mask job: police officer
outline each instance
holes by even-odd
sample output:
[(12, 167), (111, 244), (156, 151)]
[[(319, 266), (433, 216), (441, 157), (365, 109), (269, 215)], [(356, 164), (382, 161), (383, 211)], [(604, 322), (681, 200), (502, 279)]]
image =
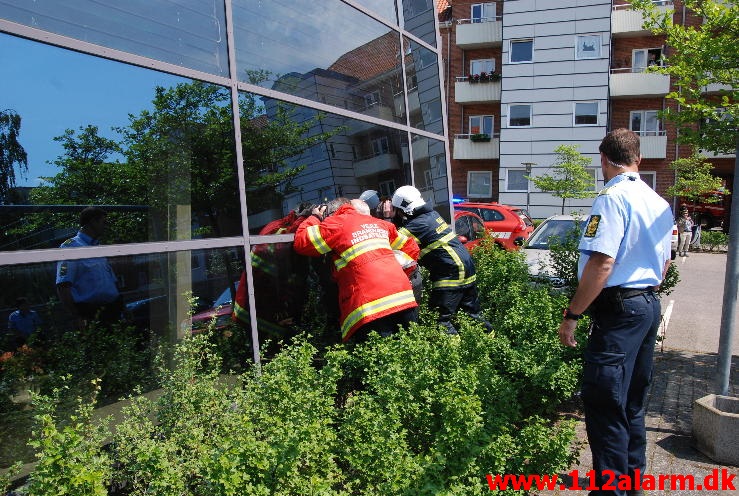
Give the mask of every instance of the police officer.
[(392, 205), (403, 213), (402, 227), (400, 231), (415, 239), (421, 248), (419, 264), (427, 269), (432, 283), (432, 289), (428, 305), (439, 312), (439, 323), (444, 326), (448, 334), (458, 334), (457, 330), (450, 320), (458, 310), (462, 310), (483, 323), (489, 333), (492, 329), (491, 324), (482, 317), (476, 282), (476, 272), (474, 262), (466, 248), (461, 243), (452, 229), (437, 212), (427, 205), (418, 189), (412, 186), (402, 186), (392, 195)]
[(623, 476), (631, 478), (632, 490), (602, 489), (590, 494), (641, 494), (635, 488), (634, 474), (646, 472), (646, 457), (645, 402), (653, 366), (653, 352), (661, 314), (660, 302), (653, 292), (664, 278), (670, 262), (671, 248), (672, 213), (669, 204), (639, 178), (638, 167), (641, 160), (639, 137), (628, 129), (617, 129), (607, 134), (599, 146), (601, 167), (606, 184), (593, 203), (591, 214), (579, 245), (578, 287), (568, 307), (559, 328), (560, 342), (566, 346), (576, 347), (574, 335), (577, 322), (588, 308), (593, 323), (586, 347), (582, 391), (586, 426), (598, 487)]

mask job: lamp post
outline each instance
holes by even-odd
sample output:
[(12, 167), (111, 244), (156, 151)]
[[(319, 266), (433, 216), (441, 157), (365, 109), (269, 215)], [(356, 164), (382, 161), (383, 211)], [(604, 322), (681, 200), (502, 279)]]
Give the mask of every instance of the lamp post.
[(525, 167), (527, 178), (526, 202), (526, 212), (530, 215), (529, 211), (530, 203), (530, 177), (533, 165), (534, 166), (538, 164), (531, 162), (523, 162), (520, 164)]

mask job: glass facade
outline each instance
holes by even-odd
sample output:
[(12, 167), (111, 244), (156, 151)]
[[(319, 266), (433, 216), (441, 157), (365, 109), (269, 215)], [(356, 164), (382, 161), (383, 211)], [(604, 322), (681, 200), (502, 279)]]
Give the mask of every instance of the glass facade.
[[(434, 3), (429, 0), (386, 0), (262, 2), (247, 0), (168, 0), (163, 2), (90, 0), (20, 2), (0, 0), (0, 63), (10, 77), (0, 79), (0, 137), (4, 146), (0, 171), (0, 285), (0, 405), (0, 468), (20, 459), (31, 461), (24, 440), (28, 433), (27, 388), (50, 392), (63, 374), (71, 374), (78, 395), (92, 377), (104, 376), (101, 403), (111, 403), (137, 388), (155, 388), (153, 348), (207, 328), (224, 355), (224, 372), (239, 369), (273, 351), (279, 341), (307, 330), (324, 344), (339, 341), (330, 271), (320, 260), (296, 256), (291, 247), (295, 210), (342, 196), (353, 198), (368, 188), (390, 196), (399, 185), (414, 184), (448, 221), (451, 217), (448, 153)], [(78, 305), (81, 293), (89, 297), (84, 309)]]

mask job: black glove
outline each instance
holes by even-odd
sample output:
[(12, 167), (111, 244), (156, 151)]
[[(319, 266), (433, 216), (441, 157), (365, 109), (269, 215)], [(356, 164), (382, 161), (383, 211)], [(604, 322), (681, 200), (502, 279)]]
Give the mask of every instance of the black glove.
[(311, 215), (313, 209), (317, 205), (311, 204), (301, 203), (303, 204), (298, 205), (295, 210), (297, 216), (300, 217), (307, 217)]

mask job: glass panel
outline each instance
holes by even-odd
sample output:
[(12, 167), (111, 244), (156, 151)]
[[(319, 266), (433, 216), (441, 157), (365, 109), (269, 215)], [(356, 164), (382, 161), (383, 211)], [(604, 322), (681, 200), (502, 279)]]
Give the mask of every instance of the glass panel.
[(642, 113), (638, 111), (631, 111), (630, 129), (639, 134), (641, 134), (641, 129)]
[(509, 105), (509, 125), (513, 127), (520, 126), (531, 126), (531, 105)]
[(645, 127), (646, 135), (651, 136), (655, 136), (659, 134), (659, 121), (657, 118), (657, 111), (645, 111)]
[(593, 125), (597, 124), (598, 112), (598, 102), (584, 102), (575, 104), (575, 125)]
[(434, 0), (401, 0), (403, 7), (404, 28), (406, 30), (432, 46), (436, 47), (436, 34)]
[(580, 59), (595, 58), (600, 58), (601, 40), (599, 35), (582, 35), (578, 36), (577, 35), (576, 58)]
[(494, 59), (482, 59), (478, 60), (471, 60), (471, 74), (492, 73), (494, 70)]
[(245, 93), (241, 95), (242, 105), (245, 173), (250, 232), (259, 233), (270, 222), (284, 217), (292, 210), (304, 204), (319, 204), (340, 196), (355, 198), (366, 189), (380, 190), (380, 184), (392, 181), (399, 185), (410, 183), (411, 179), (407, 133), (371, 123), (320, 112), (283, 101)]
[(468, 196), (478, 198), (492, 196), (492, 173), (488, 171), (470, 171), (468, 178)]
[(533, 40), (512, 40), (510, 47), (511, 50), (510, 55), (510, 63), (523, 62), (529, 62), (533, 60)]
[(642, 72), (647, 65), (647, 50), (634, 50), (633, 55), (632, 72)]
[(0, 0), (0, 18), (103, 46), (136, 54), (185, 67), (227, 77), (229, 72), (226, 39), (224, 2), (220, 1), (204, 2), (197, 0), (161, 0), (154, 2), (147, 0), (68, 0), (61, 2), (46, 0), (20, 2), (16, 0)]
[(445, 131), (443, 127), (440, 85), (438, 67), (438, 59), (436, 53), (425, 48), (413, 41), (405, 39), (405, 46), (410, 48), (410, 55), (405, 58), (407, 80), (410, 88), (412, 83), (416, 83), (414, 89), (409, 89), (408, 100), (410, 126), (443, 135)]
[(230, 92), (224, 88), (187, 80), (6, 35), (0, 35), (0, 62), (13, 78), (0, 78), (0, 92), (6, 100), (4, 106), (21, 120), (17, 143), (27, 153), (27, 171), (22, 162), (15, 162), (15, 179), (0, 206), (0, 250), (55, 248), (78, 231), (80, 211), (87, 205), (100, 205), (109, 215), (104, 243), (125, 243), (241, 235), (240, 207), (238, 198)]
[[(291, 2), (255, 2), (247, 0), (235, 0), (233, 4), (238, 78), (243, 81), (344, 109), (355, 111), (394, 122), (403, 122), (404, 110), (393, 97), (403, 89), (400, 55), (399, 34), (350, 6), (337, 0), (322, 2), (299, 0)], [(368, 106), (364, 96), (375, 91), (378, 95), (377, 104)]]
[[(188, 312), (194, 311), (195, 330), (201, 333), (215, 316), (215, 331), (209, 335), (224, 359), (224, 370), (241, 370), (252, 361), (251, 333), (248, 328), (232, 323), (228, 302), (219, 309), (214, 300), (228, 285), (228, 281), (237, 281), (243, 266), (243, 248), (230, 248), (120, 257), (79, 259), (64, 262), (0, 267), (0, 286), (13, 289), (0, 292), (0, 357), (0, 467), (6, 467), (16, 460), (30, 461), (34, 458), (26, 443), (32, 424), (33, 411), (29, 407), (28, 388), (47, 394), (60, 385), (64, 375), (71, 374), (70, 389), (62, 391), (64, 401), (89, 394), (91, 378), (101, 377), (98, 407), (114, 403), (138, 386), (147, 391), (157, 387), (154, 358), (160, 345), (166, 348), (190, 331)], [(91, 299), (99, 287), (88, 285), (105, 271), (113, 275), (117, 292), (111, 300), (75, 300), (68, 306), (60, 301), (64, 283), (56, 284), (57, 274), (64, 266), (77, 293)], [(18, 332), (7, 332), (5, 325), (15, 310), (21, 310), (23, 323)], [(63, 417), (66, 409), (73, 402), (61, 401)], [(190, 293), (196, 297), (192, 306), (187, 297)], [(26, 297), (26, 303), (21, 301), (16, 307), (18, 297)], [(81, 321), (74, 314), (90, 317)]]
[(397, 9), (394, 0), (355, 0), (356, 3), (369, 9), (383, 17), (384, 19), (397, 25), (398, 23)]
[(528, 181), (525, 176), (530, 175), (524, 170), (507, 170), (507, 187), (508, 191), (527, 191), (528, 187)]
[(414, 135), (412, 141), (414, 162), (413, 163), (413, 174), (416, 188), (420, 191), (426, 202), (439, 212), (446, 221), (450, 222), (450, 200), (451, 195), (448, 188), (448, 176), (444, 142), (421, 136)]

